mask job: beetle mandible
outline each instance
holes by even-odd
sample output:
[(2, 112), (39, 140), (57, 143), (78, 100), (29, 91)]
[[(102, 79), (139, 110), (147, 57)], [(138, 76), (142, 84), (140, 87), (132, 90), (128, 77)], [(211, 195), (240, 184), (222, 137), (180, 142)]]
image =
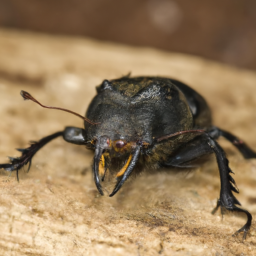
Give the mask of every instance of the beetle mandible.
[(252, 216), (248, 211), (237, 206), (241, 205), (232, 192), (239, 193), (234, 178), (230, 175), (233, 173), (229, 166), (229, 162), (223, 149), (215, 140), (222, 136), (231, 142), (241, 153), (246, 158), (256, 158), (256, 153), (252, 150), (241, 140), (230, 133), (212, 125), (211, 112), (204, 98), (190, 87), (174, 79), (158, 77), (132, 77), (127, 76), (112, 80), (105, 80), (97, 88), (97, 93), (89, 106), (85, 117), (66, 109), (46, 106), (43, 105), (27, 92), (21, 90), (21, 94), (25, 100), (31, 100), (43, 107), (62, 110), (77, 115), (84, 120), (84, 128), (66, 127), (64, 130), (43, 138), (37, 142), (33, 142), (28, 148), (18, 150), (23, 154), (19, 158), (10, 158), (10, 163), (0, 164), (0, 168), (11, 172), (15, 170), (18, 178), (18, 172), (24, 165), (29, 164), (29, 168), (33, 157), (39, 149), (52, 140), (60, 136), (66, 141), (74, 144), (83, 145), (95, 152), (93, 163), (94, 180), (99, 193), (103, 196), (103, 189), (101, 184), (107, 170), (116, 172), (117, 182), (110, 196), (111, 197), (116, 194), (131, 174), (149, 168), (171, 167), (182, 168), (189, 167), (192, 161), (209, 154), (215, 154), (220, 174), (220, 195), (213, 213), (220, 207), (229, 211), (244, 213), (247, 217), (247, 223), (234, 234), (243, 233), (243, 239), (245, 239), (252, 223)]

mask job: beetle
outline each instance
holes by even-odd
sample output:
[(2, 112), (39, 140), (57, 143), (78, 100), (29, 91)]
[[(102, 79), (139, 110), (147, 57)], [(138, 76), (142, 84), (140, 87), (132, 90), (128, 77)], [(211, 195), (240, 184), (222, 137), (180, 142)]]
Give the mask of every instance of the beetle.
[(16, 171), (18, 181), (18, 171), (27, 164), (29, 170), (33, 156), (46, 144), (61, 135), (65, 141), (79, 145), (83, 145), (95, 152), (92, 169), (96, 186), (100, 194), (103, 195), (103, 189), (101, 184), (107, 171), (115, 173), (117, 181), (110, 197), (114, 196), (132, 173), (136, 173), (144, 169), (156, 169), (161, 167), (172, 168), (190, 168), (192, 162), (206, 155), (215, 154), (220, 176), (220, 194), (217, 204), (212, 213), (216, 212), (219, 208), (234, 212), (243, 212), (247, 217), (247, 221), (243, 227), (236, 231), (234, 235), (242, 232), (244, 240), (251, 226), (252, 216), (248, 211), (237, 206), (241, 205), (232, 192), (239, 193), (235, 180), (231, 175), (233, 173), (229, 166), (229, 162), (222, 147), (216, 141), (221, 135), (236, 147), (246, 159), (256, 157), (256, 153), (252, 150), (241, 140), (232, 134), (212, 125), (211, 111), (203, 97), (194, 90), (183, 83), (173, 79), (158, 77), (132, 77), (128, 75), (117, 79), (103, 81), (101, 85), (96, 87), (97, 93), (88, 107), (85, 117), (66, 109), (46, 106), (42, 104), (27, 92), (21, 91), (22, 97), (26, 100), (31, 100), (45, 108), (59, 109), (76, 115), (84, 120), (84, 129), (75, 127), (67, 127), (63, 130), (43, 138), (37, 142), (32, 142), (29, 148), (17, 149), (23, 154), (19, 158), (10, 158), (10, 163), (0, 164), (0, 168), (10, 172)]

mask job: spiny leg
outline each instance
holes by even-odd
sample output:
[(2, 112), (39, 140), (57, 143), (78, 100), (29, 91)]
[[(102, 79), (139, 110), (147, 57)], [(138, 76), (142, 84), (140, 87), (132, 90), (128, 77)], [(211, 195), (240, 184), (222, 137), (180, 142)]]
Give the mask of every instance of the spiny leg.
[(178, 150), (174, 156), (173, 156), (163, 165), (168, 166), (183, 167), (193, 160), (210, 153), (215, 153), (219, 169), (221, 184), (220, 197), (215, 208), (212, 212), (214, 214), (220, 206), (223, 213), (224, 209), (235, 212), (241, 212), (247, 214), (247, 221), (245, 225), (234, 234), (244, 232), (243, 238), (245, 239), (251, 225), (252, 218), (251, 214), (247, 211), (236, 206), (241, 204), (240, 203), (231, 192), (233, 191), (237, 193), (239, 192), (234, 179), (230, 174), (234, 172), (229, 168), (229, 163), (224, 151), (220, 146), (210, 135), (206, 133), (197, 137), (185, 146)]
[(43, 138), (37, 142), (31, 142), (31, 143), (30, 147), (22, 149), (16, 149), (22, 153), (23, 154), (19, 157), (15, 158), (9, 157), (10, 161), (10, 163), (2, 164), (0, 164), (0, 168), (2, 168), (8, 171), (13, 172), (11, 171), (16, 171), (17, 179), (19, 181), (18, 171), (24, 166), (28, 163), (29, 163), (28, 171), (29, 171), (31, 164), (32, 159), (36, 152), (49, 142), (54, 139), (58, 137), (63, 135), (63, 132), (57, 132), (53, 134)]
[(19, 180), (18, 171), (24, 166), (29, 163), (28, 172), (30, 168), (33, 156), (44, 146), (51, 141), (56, 138), (63, 135), (63, 139), (68, 142), (79, 145), (86, 144), (84, 137), (84, 130), (79, 128), (73, 127), (66, 127), (64, 131), (57, 132), (53, 134), (43, 138), (37, 142), (32, 142), (30, 146), (30, 147), (22, 149), (16, 149), (22, 153), (21, 157), (15, 158), (9, 157), (11, 163), (0, 164), (0, 168), (2, 168), (8, 171), (13, 172), (11, 171), (16, 171), (17, 177), (18, 182)]
[(236, 206), (237, 205), (241, 205), (240, 203), (235, 197), (232, 193), (232, 191), (236, 192), (237, 193), (239, 192), (236, 186), (236, 184), (230, 173), (233, 173), (229, 166), (229, 162), (225, 155), (224, 151), (216, 141), (212, 139), (209, 135), (207, 135), (208, 139), (208, 143), (214, 152), (215, 153), (219, 169), (220, 175), (221, 184), (220, 197), (218, 202), (217, 207), (223, 207), (228, 210), (234, 212), (241, 212), (246, 214), (247, 216), (247, 221), (245, 225), (234, 234), (237, 234), (241, 232), (244, 232), (243, 239), (245, 239), (251, 225), (252, 218), (251, 214), (247, 211), (243, 209)]

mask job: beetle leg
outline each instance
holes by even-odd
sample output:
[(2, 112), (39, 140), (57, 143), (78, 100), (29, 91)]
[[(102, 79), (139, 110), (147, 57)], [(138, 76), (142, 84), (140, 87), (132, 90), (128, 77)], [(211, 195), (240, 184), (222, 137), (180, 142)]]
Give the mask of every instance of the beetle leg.
[(241, 153), (244, 157), (245, 159), (256, 158), (256, 152), (255, 152), (242, 140), (230, 133), (217, 127), (212, 127), (212, 130), (208, 133), (215, 139), (216, 139), (220, 136), (222, 136), (233, 144)]
[[(117, 183), (113, 191), (109, 196), (111, 197), (115, 195), (119, 190), (132, 172), (139, 158), (140, 150), (140, 145), (137, 145), (137, 146), (133, 155), (124, 173), (121, 177), (119, 181)], [(128, 160), (127, 163), (129, 160), (128, 158)]]
[(246, 214), (247, 216), (247, 221), (245, 225), (234, 234), (235, 235), (241, 232), (244, 232), (243, 239), (245, 239), (248, 231), (249, 231), (251, 224), (252, 218), (251, 214), (247, 211), (236, 206), (234, 204), (241, 205), (240, 203), (235, 197), (232, 193), (232, 189), (234, 192), (238, 192), (237, 188), (236, 188), (234, 180), (230, 174), (231, 172), (232, 174), (231, 168), (230, 170), (228, 159), (226, 158), (224, 150), (221, 148), (219, 144), (208, 135), (207, 134), (208, 139), (208, 143), (210, 147), (211, 147), (216, 156), (220, 174), (221, 184), (220, 197), (217, 206), (219, 205), (230, 211), (237, 212), (241, 212)]
[(193, 168), (197, 166), (197, 165), (193, 163), (195, 159), (196, 160), (205, 155), (212, 154), (213, 152), (212, 150), (207, 143), (207, 139), (203, 136), (198, 136), (190, 142), (176, 151), (174, 155), (169, 158), (167, 162), (161, 163), (162, 166), (169, 167), (191, 168)]
[(84, 130), (79, 128), (73, 127), (66, 127), (64, 131), (57, 132), (53, 134), (43, 138), (37, 142), (31, 142), (31, 143), (30, 147), (22, 149), (16, 149), (23, 154), (20, 157), (16, 158), (9, 157), (11, 163), (1, 164), (0, 163), (0, 168), (2, 168), (8, 171), (13, 172), (11, 171), (16, 171), (17, 180), (19, 181), (19, 178), (18, 173), (21, 168), (27, 164), (29, 164), (27, 172), (30, 169), (33, 156), (45, 145), (49, 142), (58, 137), (61, 136), (68, 142), (69, 142), (80, 145), (85, 144), (85, 140), (83, 136), (83, 134)]
[(32, 142), (30, 146), (30, 147), (23, 149), (16, 149), (22, 153), (22, 154), (20, 157), (16, 158), (9, 158), (11, 163), (5, 164), (0, 164), (0, 168), (2, 168), (8, 171), (13, 172), (11, 171), (16, 171), (17, 179), (19, 181), (18, 171), (24, 166), (28, 163), (29, 163), (28, 171), (29, 171), (31, 164), (32, 158), (36, 153), (36, 152), (49, 142), (54, 139), (64, 134), (62, 133), (64, 132), (57, 132), (53, 134), (43, 138), (37, 142)]
[(166, 166), (175, 166), (182, 167), (193, 160), (207, 154), (211, 153), (215, 153), (219, 169), (221, 185), (220, 196), (216, 206), (212, 212), (213, 214), (217, 211), (220, 206), (222, 210), (225, 209), (235, 212), (240, 212), (245, 213), (247, 217), (247, 221), (245, 225), (235, 233), (235, 235), (241, 232), (244, 232), (243, 239), (245, 239), (251, 225), (252, 218), (251, 214), (247, 211), (236, 206), (237, 205), (241, 205), (239, 201), (235, 197), (232, 192), (233, 191), (237, 193), (239, 192), (234, 179), (230, 174), (233, 173), (229, 166), (229, 162), (225, 155), (224, 150), (220, 146), (209, 134), (205, 133), (205, 135), (198, 136), (184, 147), (178, 150), (175, 155), (164, 164)]
[(73, 144), (81, 145), (85, 145), (86, 144), (85, 135), (84, 137), (85, 131), (85, 130), (81, 128), (73, 127), (66, 127), (63, 133), (63, 138), (64, 140)]

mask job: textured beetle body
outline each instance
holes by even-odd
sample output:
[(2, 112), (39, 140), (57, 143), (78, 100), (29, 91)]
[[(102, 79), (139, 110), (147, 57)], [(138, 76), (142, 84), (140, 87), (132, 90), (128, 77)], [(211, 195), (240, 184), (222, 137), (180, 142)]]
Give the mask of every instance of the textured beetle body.
[(224, 151), (216, 141), (221, 135), (232, 143), (241, 153), (246, 158), (256, 158), (256, 153), (247, 146), (244, 142), (233, 135), (212, 125), (211, 114), (209, 107), (203, 97), (186, 85), (176, 80), (158, 77), (138, 77), (132, 78), (128, 76), (113, 80), (104, 80), (102, 84), (97, 87), (97, 94), (92, 101), (84, 117), (69, 110), (45, 106), (40, 103), (28, 93), (24, 91), (20, 92), (24, 99), (30, 99), (43, 107), (63, 110), (74, 114), (85, 120), (84, 128), (66, 127), (64, 131), (57, 132), (34, 143), (28, 148), (19, 150), (23, 154), (18, 158), (10, 158), (11, 163), (0, 164), (0, 168), (10, 171), (16, 171), (18, 179), (18, 171), (27, 163), (31, 164), (32, 158), (38, 150), (53, 139), (62, 136), (68, 142), (79, 145), (84, 145), (95, 152), (93, 163), (94, 180), (99, 193), (103, 194), (102, 183), (105, 177), (106, 171), (116, 174), (117, 182), (113, 191), (109, 196), (115, 195), (132, 173), (136, 173), (144, 169), (164, 167), (188, 168), (193, 166), (194, 161), (208, 154), (215, 154), (219, 169), (221, 185), (220, 195), (213, 213), (220, 207), (227, 210), (247, 214), (247, 223), (235, 233), (243, 232), (245, 237), (251, 225), (252, 217), (248, 211), (238, 207), (241, 203), (234, 197), (233, 192), (238, 193), (238, 189), (232, 175), (232, 171), (229, 166), (229, 162)]

